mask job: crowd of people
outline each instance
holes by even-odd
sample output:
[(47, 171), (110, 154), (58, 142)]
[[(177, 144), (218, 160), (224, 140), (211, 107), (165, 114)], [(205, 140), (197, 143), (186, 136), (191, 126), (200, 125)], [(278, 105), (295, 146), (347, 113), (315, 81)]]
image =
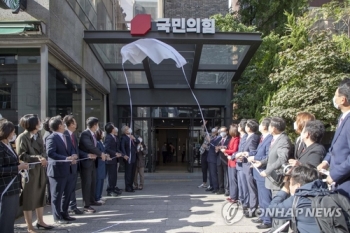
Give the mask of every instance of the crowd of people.
[[(63, 119), (59, 116), (48, 118), (42, 123), (38, 116), (34, 114), (27, 114), (20, 119), (19, 125), (25, 131), (16, 137), (15, 128), (13, 123), (5, 119), (0, 119), (0, 178), (1, 182), (0, 189), (1, 194), (0, 219), (0, 232), (14, 232), (14, 222), (18, 211), (19, 203), (23, 208), (23, 212), (28, 232), (35, 232), (32, 219), (32, 213), (35, 209), (37, 217), (35, 228), (49, 230), (54, 228), (43, 221), (43, 209), (46, 204), (51, 204), (53, 218), (56, 224), (67, 224), (75, 219), (71, 214), (95, 213), (97, 211), (91, 206), (99, 206), (105, 203), (103, 196), (103, 186), (107, 178), (106, 196), (117, 196), (122, 194), (122, 190), (117, 187), (117, 176), (120, 163), (124, 162), (125, 172), (125, 192), (135, 192), (135, 190), (142, 190), (144, 185), (144, 175), (145, 157), (147, 153), (147, 148), (140, 136), (133, 136), (131, 128), (123, 125), (121, 138), (118, 137), (118, 130), (111, 121), (104, 126), (104, 133), (99, 127), (99, 119), (90, 116), (86, 121), (86, 129), (81, 134), (78, 141), (76, 131), (78, 126), (76, 121), (72, 115), (67, 115)], [(83, 210), (78, 209), (75, 193), (78, 174), (80, 172), (83, 202), (84, 206)], [(15, 149), (11, 145), (15, 143)]]
[[(334, 107), (341, 111), (334, 137), (328, 152), (321, 143), (325, 130), (324, 124), (320, 121), (315, 119), (314, 115), (308, 112), (299, 112), (294, 123), (294, 130), (300, 136), (296, 139), (294, 147), (286, 133), (286, 121), (280, 117), (267, 117), (259, 123), (253, 119), (243, 119), (237, 124), (233, 124), (228, 128), (224, 126), (212, 128), (211, 134), (207, 133), (205, 121), (202, 134), (205, 139), (200, 149), (202, 162), (203, 182), (198, 188), (206, 188), (206, 191), (227, 196), (226, 200), (232, 203), (239, 203), (243, 208), (244, 216), (252, 219), (258, 229), (267, 229), (267, 232), (273, 232), (282, 227), (281, 232), (288, 232), (287, 220), (292, 220), (291, 216), (268, 215), (258, 214), (272, 208), (283, 209), (292, 208), (293, 201), (295, 196), (302, 197), (295, 205), (304, 208), (311, 208), (311, 200), (307, 196), (323, 195), (331, 189), (350, 200), (350, 83), (350, 79), (345, 79), (339, 85), (334, 95), (333, 102)], [(314, 218), (304, 217), (296, 217), (296, 228), (293, 232), (321, 232)], [(322, 175), (326, 174), (327, 178), (322, 180)], [(209, 186), (207, 176), (209, 172)]]

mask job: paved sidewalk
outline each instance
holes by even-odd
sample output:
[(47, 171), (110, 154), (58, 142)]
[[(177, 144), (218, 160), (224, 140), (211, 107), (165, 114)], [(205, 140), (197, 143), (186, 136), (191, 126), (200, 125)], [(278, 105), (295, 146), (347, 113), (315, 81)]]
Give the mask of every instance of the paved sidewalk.
[[(144, 189), (131, 193), (124, 192), (120, 197), (108, 197), (105, 205), (96, 207), (96, 214), (72, 215), (78, 219), (67, 226), (57, 226), (53, 231), (37, 231), (40, 232), (71, 232), (75, 233), (96, 232), (149, 232), (153, 233), (172, 232), (210, 232), (214, 233), (237, 232), (262, 232), (265, 230), (258, 230), (250, 219), (243, 218), (242, 220), (230, 226), (225, 224), (221, 212), (222, 206), (226, 203), (224, 195), (216, 195), (206, 192), (202, 189), (197, 187), (201, 182), (201, 173), (146, 173)], [(16, 232), (26, 232), (26, 230), (23, 217), (16, 221)], [(45, 220), (47, 224), (54, 224), (51, 213), (51, 208), (47, 206), (45, 209)], [(123, 173), (118, 176), (118, 184), (119, 188), (124, 188)], [(81, 191), (77, 190), (78, 206), (82, 206)], [(33, 218), (35, 221), (35, 215), (33, 212)]]

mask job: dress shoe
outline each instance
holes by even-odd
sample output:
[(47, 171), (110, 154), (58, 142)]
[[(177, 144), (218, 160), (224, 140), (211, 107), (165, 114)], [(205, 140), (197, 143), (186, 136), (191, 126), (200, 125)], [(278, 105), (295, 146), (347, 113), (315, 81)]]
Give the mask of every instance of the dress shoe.
[(54, 222), (57, 224), (62, 225), (69, 224), (69, 222), (64, 220), (58, 220)]
[(67, 217), (63, 217), (63, 220), (70, 221), (75, 221), (76, 219), (76, 218), (68, 216)]
[(91, 203), (92, 206), (101, 206), (103, 204), (99, 202), (94, 201), (96, 202)]
[(107, 192), (107, 196), (110, 196), (115, 197), (119, 195), (115, 192)]
[(133, 189), (126, 189), (125, 192), (135, 192), (135, 190)]
[(122, 192), (122, 189), (120, 189), (117, 187), (115, 187), (115, 191), (118, 192)]
[(84, 212), (77, 208), (75, 208), (69, 211), (70, 214), (80, 215), (84, 214)]
[(85, 213), (77, 208), (74, 209), (70, 210), (69, 213), (72, 214), (81, 215)]
[(221, 190), (220, 190), (215, 194), (220, 195), (225, 193), (225, 192)]
[(229, 192), (230, 191), (225, 191), (225, 194), (223, 195), (228, 196), (230, 195)]
[(213, 191), (215, 189), (211, 187), (206, 189), (204, 190), (206, 191)]
[(260, 223), (263, 223), (263, 221), (259, 218), (255, 219), (250, 220), (254, 223), (258, 223), (256, 224)]
[(219, 190), (212, 190), (212, 193), (216, 194), (216, 192), (217, 194)]
[(36, 225), (37, 229), (38, 229), (42, 228), (46, 230), (50, 230), (54, 228), (54, 226), (48, 226), (50, 225), (44, 226), (38, 223), (36, 223)]
[(244, 214), (245, 217), (247, 218), (251, 218), (256, 217), (256, 215), (254, 211), (249, 211), (247, 210)]
[(266, 224), (262, 223), (256, 226), (258, 229), (267, 229), (272, 227), (272, 224)]
[(84, 212), (87, 213), (94, 213), (97, 211), (91, 207), (84, 207)]

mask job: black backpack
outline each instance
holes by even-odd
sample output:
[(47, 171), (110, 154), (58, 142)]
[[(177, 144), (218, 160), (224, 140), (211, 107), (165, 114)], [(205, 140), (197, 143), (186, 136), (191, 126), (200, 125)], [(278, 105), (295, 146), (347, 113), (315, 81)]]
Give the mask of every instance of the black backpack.
[(324, 216), (319, 216), (315, 217), (316, 222), (322, 233), (348, 233), (350, 228), (350, 202), (348, 198), (336, 192), (332, 192), (325, 196), (321, 196), (309, 197), (311, 200), (311, 208), (315, 209), (319, 209), (325, 210), (330, 212), (327, 213), (331, 213), (327, 217), (325, 213)]

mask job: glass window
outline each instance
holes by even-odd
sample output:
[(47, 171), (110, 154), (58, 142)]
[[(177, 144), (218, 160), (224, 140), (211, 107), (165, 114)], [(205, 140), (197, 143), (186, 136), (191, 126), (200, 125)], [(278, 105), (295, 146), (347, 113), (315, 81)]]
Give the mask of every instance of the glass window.
[[(150, 115), (150, 108), (148, 107), (134, 107), (133, 105), (133, 117), (149, 117)], [(119, 117), (130, 117), (130, 107), (128, 106), (123, 106), (119, 107)]]
[[(125, 71), (126, 76), (128, 80), (128, 84), (147, 84), (148, 86), (148, 81), (146, 75), (144, 71)], [(112, 71), (110, 72), (109, 72), (114, 79), (117, 84), (126, 84), (125, 76), (123, 71)]]
[(226, 88), (228, 84), (230, 84), (231, 81), (235, 73), (233, 72), (197, 72), (196, 83), (197, 84), (214, 85), (218, 87), (223, 86), (221, 87)]
[(84, 130), (84, 125), (82, 121), (82, 117), (81, 84), (81, 78), (75, 73), (53, 56), (49, 54), (48, 86), (48, 117), (59, 115), (63, 118), (64, 116), (69, 115), (73, 115), (78, 125), (78, 134)]
[[(86, 97), (85, 102), (86, 100), (85, 107), (85, 116), (86, 118), (91, 117), (97, 117), (99, 120), (99, 125), (101, 129), (104, 129), (106, 122), (104, 122), (104, 116), (105, 112), (104, 107), (104, 99), (103, 95), (92, 86), (88, 83), (86, 83), (86, 94), (85, 92)], [(86, 127), (85, 123), (83, 127)]]
[(203, 46), (202, 52), (200, 60), (200, 64), (208, 64), (229, 65), (235, 65), (238, 67), (245, 56), (249, 48), (249, 45), (214, 45), (207, 44)]
[[(41, 107), (40, 102), (41, 97), (40, 94), (40, 50), (38, 49), (22, 48), (24, 49), (0, 49), (0, 113), (2, 117), (7, 119), (17, 125), (20, 118), (26, 114), (37, 114), (40, 116)], [(24, 130), (20, 128), (19, 131), (21, 132)]]

